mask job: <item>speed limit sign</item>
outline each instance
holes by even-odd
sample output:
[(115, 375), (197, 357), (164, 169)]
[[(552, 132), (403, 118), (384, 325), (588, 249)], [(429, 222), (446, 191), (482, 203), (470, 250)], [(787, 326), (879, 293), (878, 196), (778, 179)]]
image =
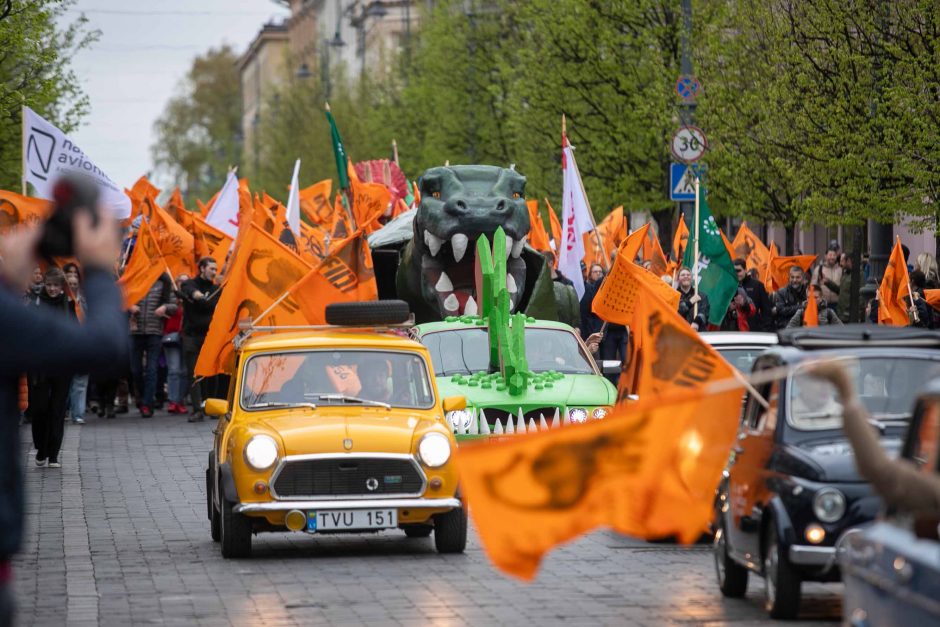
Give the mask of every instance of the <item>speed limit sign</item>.
[(700, 128), (693, 126), (684, 126), (677, 130), (673, 135), (671, 145), (672, 152), (676, 159), (688, 163), (694, 162), (701, 158), (707, 147), (707, 140), (704, 133)]

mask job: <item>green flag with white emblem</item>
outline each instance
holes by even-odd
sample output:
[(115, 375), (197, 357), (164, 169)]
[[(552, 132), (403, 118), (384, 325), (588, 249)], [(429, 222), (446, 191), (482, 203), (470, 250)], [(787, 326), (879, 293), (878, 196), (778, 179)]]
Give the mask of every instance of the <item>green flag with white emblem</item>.
[[(699, 189), (699, 210), (697, 218), (699, 223), (698, 291), (708, 297), (710, 307), (708, 323), (715, 325), (720, 325), (737, 290), (738, 282), (732, 260), (724, 244), (719, 227), (712, 214), (705, 198), (705, 187), (703, 183)], [(694, 223), (691, 228), (682, 264), (693, 269), (695, 244), (695, 230)]]

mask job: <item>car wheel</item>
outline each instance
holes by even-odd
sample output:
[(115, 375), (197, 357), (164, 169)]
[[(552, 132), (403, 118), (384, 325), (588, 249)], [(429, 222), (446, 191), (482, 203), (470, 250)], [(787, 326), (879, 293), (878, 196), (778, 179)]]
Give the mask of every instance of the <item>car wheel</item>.
[(423, 524), (407, 525), (403, 527), (407, 537), (412, 538), (424, 538), (429, 537), (433, 529), (432, 525)]
[(797, 617), (800, 603), (801, 591), (801, 582), (799, 574), (795, 571), (785, 555), (780, 550), (776, 534), (771, 526), (768, 531), (765, 543), (764, 557), (765, 607), (772, 619), (793, 619)]
[(725, 597), (734, 598), (740, 598), (745, 596), (747, 588), (749, 574), (747, 569), (730, 558), (728, 554), (727, 539), (725, 528), (725, 523), (720, 521), (716, 530), (713, 541), (713, 552), (719, 589)]
[(220, 529), (221, 553), (224, 558), (240, 558), (247, 557), (251, 554), (252, 532), (251, 521), (246, 517), (233, 511), (232, 504), (227, 501), (224, 496), (220, 495), (221, 507), (221, 520)]
[(465, 550), (467, 538), (467, 528), (468, 524), (466, 510), (462, 507), (434, 516), (434, 535), (435, 547), (439, 553), (461, 553)]

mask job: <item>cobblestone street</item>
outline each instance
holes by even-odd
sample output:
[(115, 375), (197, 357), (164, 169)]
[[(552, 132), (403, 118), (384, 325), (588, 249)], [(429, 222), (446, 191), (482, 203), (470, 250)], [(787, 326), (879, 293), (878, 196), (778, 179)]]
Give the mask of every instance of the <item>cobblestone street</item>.
[[(110, 421), (93, 418), (83, 427), (67, 426), (61, 471), (27, 464), (28, 527), (24, 549), (14, 562), (20, 625), (169, 624), (192, 625), (427, 624), (588, 624), (635, 625), (756, 623), (769, 622), (762, 608), (763, 582), (754, 578), (745, 601), (723, 601), (715, 583), (711, 556), (705, 545), (689, 548), (641, 543), (599, 531), (550, 554), (534, 584), (523, 585), (493, 570), (473, 534), (465, 555), (437, 555), (430, 539), (407, 539), (402, 532), (312, 538), (302, 534), (262, 534), (256, 538), (253, 558), (226, 562), (210, 538), (205, 511), (204, 474), (212, 424), (188, 424), (183, 418), (161, 414), (144, 421), (134, 412)], [(840, 618), (840, 585), (805, 585), (804, 624), (830, 624)], [(29, 430), (21, 429), (24, 452), (29, 448)]]

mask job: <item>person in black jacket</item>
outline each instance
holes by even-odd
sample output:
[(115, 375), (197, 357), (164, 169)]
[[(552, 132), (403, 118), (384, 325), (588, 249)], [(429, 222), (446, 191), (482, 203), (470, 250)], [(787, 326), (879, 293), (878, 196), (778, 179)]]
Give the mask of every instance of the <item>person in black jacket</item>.
[(163, 329), (166, 319), (176, 313), (177, 304), (170, 274), (164, 273), (151, 287), (145, 297), (131, 307), (131, 329), (132, 351), (130, 369), (136, 390), (138, 407), (143, 418), (152, 417), (158, 376), (158, 362), (162, 347)]
[(757, 312), (748, 320), (751, 331), (774, 331), (772, 312), (773, 306), (769, 296), (763, 284), (758, 280), (752, 277), (747, 273), (745, 260), (738, 258), (733, 261), (739, 284), (753, 304)]
[(791, 266), (788, 275), (789, 280), (788, 284), (774, 293), (773, 300), (774, 304), (773, 309), (776, 329), (786, 328), (796, 312), (802, 305), (806, 299), (807, 289), (805, 283), (805, 273), (799, 266)]
[(193, 382), (190, 392), (194, 413), (189, 417), (188, 422), (200, 422), (206, 418), (201, 404), (212, 391), (205, 381), (195, 381), (193, 377), (196, 363), (207, 333), (221, 290), (214, 282), (218, 272), (217, 262), (212, 258), (206, 257), (198, 261), (198, 275), (182, 284), (180, 288), (183, 308), (183, 320), (181, 332), (181, 342), (188, 379)]
[(75, 213), (73, 232), (75, 255), (85, 271), (84, 295), (88, 305), (82, 325), (72, 318), (46, 308), (29, 308), (22, 306), (23, 290), (36, 263), (34, 253), (41, 229), (24, 227), (0, 239), (0, 339), (0, 446), (0, 626), (13, 623), (12, 592), (10, 588), (11, 559), (21, 546), (24, 508), (23, 479), (19, 446), (19, 383), (22, 372), (40, 371), (46, 374), (67, 376), (77, 372), (103, 372), (128, 359), (128, 340), (121, 296), (110, 270), (117, 258), (120, 244), (116, 226), (112, 220), (99, 219), (95, 225), (89, 212)]

